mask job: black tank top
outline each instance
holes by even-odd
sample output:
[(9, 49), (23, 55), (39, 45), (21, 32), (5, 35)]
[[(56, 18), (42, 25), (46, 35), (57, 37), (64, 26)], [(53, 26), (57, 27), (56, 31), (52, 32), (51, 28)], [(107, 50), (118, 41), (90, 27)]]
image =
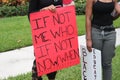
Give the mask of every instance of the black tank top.
[(113, 12), (114, 6), (114, 1), (113, 0), (110, 2), (102, 2), (98, 0), (98, 1), (94, 3), (93, 8), (93, 15), (92, 24), (94, 24), (100, 26), (105, 26), (113, 24), (113, 20), (111, 14), (112, 10)]
[(32, 12), (40, 11), (39, 10), (52, 4), (56, 6), (62, 6), (62, 0), (30, 0), (29, 3), (29, 14)]
[(39, 2), (38, 1), (39, 6), (39, 10), (40, 9), (44, 7), (48, 6), (52, 4), (56, 6), (61, 5), (62, 5), (62, 0), (38, 0)]

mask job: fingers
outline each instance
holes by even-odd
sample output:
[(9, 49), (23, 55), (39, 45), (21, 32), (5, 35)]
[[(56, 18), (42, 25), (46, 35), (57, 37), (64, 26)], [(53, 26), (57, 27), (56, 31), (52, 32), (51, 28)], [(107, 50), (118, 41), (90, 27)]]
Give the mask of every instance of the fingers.
[(91, 52), (92, 52), (92, 47), (87, 46), (88, 51)]
[(87, 48), (89, 52), (92, 52), (92, 40), (87, 40)]
[(50, 5), (50, 6), (42, 8), (41, 10), (50, 10), (51, 12), (55, 12), (56, 11), (56, 7), (54, 5)]
[(50, 12), (55, 12), (56, 11), (56, 7), (54, 5), (50, 5), (49, 7), (48, 5), (48, 10), (52, 11)]

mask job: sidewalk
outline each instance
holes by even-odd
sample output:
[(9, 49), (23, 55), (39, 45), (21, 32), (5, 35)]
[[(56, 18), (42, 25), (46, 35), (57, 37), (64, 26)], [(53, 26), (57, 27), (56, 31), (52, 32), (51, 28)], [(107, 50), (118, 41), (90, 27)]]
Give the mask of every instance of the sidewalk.
[[(4, 78), (6, 78), (10, 76), (14, 76), (28, 72), (32, 71), (31, 70), (34, 58), (33, 51), (33, 46), (29, 46), (29, 47), (22, 48), (6, 52), (4, 52), (0, 53), (0, 80)], [(117, 31), (116, 46), (120, 45), (120, 28), (115, 31)], [(79, 41), (79, 45), (82, 44), (80, 45), (85, 45), (85, 35), (81, 36), (78, 37)]]

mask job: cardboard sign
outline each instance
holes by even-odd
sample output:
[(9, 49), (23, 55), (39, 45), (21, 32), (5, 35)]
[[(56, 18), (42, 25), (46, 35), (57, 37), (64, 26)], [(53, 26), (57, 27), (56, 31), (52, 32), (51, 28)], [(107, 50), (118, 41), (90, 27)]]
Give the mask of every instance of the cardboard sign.
[(58, 8), (55, 13), (51, 12), (48, 10), (34, 13), (30, 14), (30, 20), (32, 32), (32, 36), (34, 48), (36, 61), (37, 66), (38, 76), (62, 69), (65, 68), (78, 64), (79, 64), (79, 58), (78, 41), (77, 29), (76, 22), (75, 7), (73, 6), (67, 6), (69, 7)]
[(98, 50), (93, 48), (92, 51), (93, 52), (88, 52), (87, 48), (86, 47), (81, 45), (80, 47), (81, 55), (80, 53), (81, 57), (81, 66), (82, 80), (102, 80), (101, 71), (101, 51)]

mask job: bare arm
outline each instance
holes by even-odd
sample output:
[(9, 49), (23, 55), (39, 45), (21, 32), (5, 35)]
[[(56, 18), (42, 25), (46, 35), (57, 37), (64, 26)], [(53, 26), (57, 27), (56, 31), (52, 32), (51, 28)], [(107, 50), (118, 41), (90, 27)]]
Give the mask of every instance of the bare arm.
[(87, 0), (86, 5), (86, 15), (85, 13), (86, 20), (86, 43), (88, 51), (90, 51), (91, 53), (92, 49), (92, 45), (91, 32), (91, 24), (92, 12), (93, 0)]
[(117, 20), (115, 19), (119, 18), (120, 14), (119, 12), (120, 8), (120, 1), (119, 4), (116, 0), (115, 2), (115, 8), (113, 12), (112, 11), (113, 20)]
[(115, 0), (115, 10), (116, 10), (119, 15), (120, 13), (120, 4), (117, 3), (117, 0)]

